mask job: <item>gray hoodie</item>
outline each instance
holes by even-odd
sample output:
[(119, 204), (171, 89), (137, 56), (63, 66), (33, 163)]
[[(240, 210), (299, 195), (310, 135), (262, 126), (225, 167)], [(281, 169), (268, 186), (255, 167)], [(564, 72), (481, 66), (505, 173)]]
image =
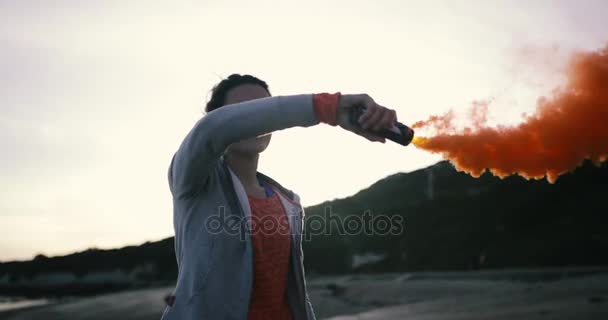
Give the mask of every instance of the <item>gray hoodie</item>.
[[(175, 236), (175, 251), (178, 268), (178, 278), (173, 294), (175, 298), (172, 304), (166, 307), (162, 316), (162, 320), (246, 319), (252, 290), (253, 276), (253, 253), (249, 230), (251, 213), (246, 193), (241, 182), (224, 160), (224, 154), (229, 144), (266, 133), (297, 126), (306, 127), (320, 123), (314, 113), (311, 94), (267, 97), (224, 106), (208, 113), (199, 120), (185, 138), (171, 160), (168, 172), (169, 185), (173, 198), (173, 217)], [(289, 265), (287, 297), (294, 320), (316, 319), (307, 294), (303, 264), (302, 243), (302, 234), (304, 211), (297, 194), (285, 188), (269, 177), (258, 172), (258, 178), (268, 183), (279, 196), (288, 216), (292, 238), (292, 245)]]

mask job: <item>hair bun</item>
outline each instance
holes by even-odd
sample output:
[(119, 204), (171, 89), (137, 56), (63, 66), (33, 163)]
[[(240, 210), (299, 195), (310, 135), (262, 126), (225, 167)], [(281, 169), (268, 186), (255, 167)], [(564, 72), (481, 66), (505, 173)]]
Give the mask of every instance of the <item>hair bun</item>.
[(225, 98), (228, 91), (233, 88), (243, 84), (253, 84), (262, 86), (270, 95), (270, 92), (267, 83), (254, 76), (247, 74), (242, 75), (237, 73), (233, 73), (225, 79), (224, 79), (214, 86), (211, 91), (212, 93), (211, 99), (207, 102), (205, 110), (207, 112), (214, 110), (224, 105)]

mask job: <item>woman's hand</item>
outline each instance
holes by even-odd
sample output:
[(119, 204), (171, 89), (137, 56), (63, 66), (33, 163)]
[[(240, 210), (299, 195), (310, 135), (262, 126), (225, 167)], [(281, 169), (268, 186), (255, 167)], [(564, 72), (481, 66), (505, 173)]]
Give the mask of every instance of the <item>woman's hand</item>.
[[(343, 94), (340, 98), (338, 106), (337, 117), (337, 124), (344, 129), (355, 133), (371, 141), (375, 141), (385, 143), (385, 138), (373, 133), (373, 132), (384, 128), (389, 129), (393, 127), (397, 121), (396, 111), (377, 104), (368, 94)], [(354, 125), (350, 122), (350, 115), (354, 108), (362, 105), (366, 110), (359, 119), (360, 128)]]

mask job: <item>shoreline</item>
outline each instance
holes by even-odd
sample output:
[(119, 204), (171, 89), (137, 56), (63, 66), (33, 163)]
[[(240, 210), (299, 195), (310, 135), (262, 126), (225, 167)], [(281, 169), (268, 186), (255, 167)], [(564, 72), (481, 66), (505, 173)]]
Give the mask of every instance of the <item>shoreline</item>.
[[(491, 270), (456, 272), (389, 273), (383, 274), (354, 274), (339, 276), (309, 277), (309, 295), (319, 319), (345, 320), (358, 319), (399, 319), (408, 317), (430, 319), (508, 319), (507, 315), (524, 319), (532, 319), (549, 314), (565, 319), (585, 315), (589, 319), (602, 319), (608, 317), (608, 267), (588, 268), (568, 268), (508, 270)], [(21, 309), (0, 312), (0, 317), (7, 320), (44, 319), (96, 319), (118, 318), (132, 320), (159, 318), (164, 308), (163, 297), (172, 290), (172, 285), (153, 288), (144, 288), (80, 298)], [(96, 315), (91, 318), (92, 310)]]

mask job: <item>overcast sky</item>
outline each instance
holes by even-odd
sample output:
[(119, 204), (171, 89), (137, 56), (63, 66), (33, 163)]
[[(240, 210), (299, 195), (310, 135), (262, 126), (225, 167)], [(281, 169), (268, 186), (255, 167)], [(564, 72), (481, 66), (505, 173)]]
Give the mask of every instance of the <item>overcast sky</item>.
[[(490, 109), (491, 123), (502, 124), (517, 123), (522, 112), (533, 110), (535, 98), (556, 86), (565, 54), (574, 49), (597, 49), (608, 41), (608, 1), (406, 1), (400, 0), (214, 1), (54, 1), (0, 0), (0, 260), (27, 259), (37, 254), (58, 255), (93, 247), (110, 248), (173, 236), (171, 199), (166, 179), (169, 162), (184, 136), (200, 116), (212, 85), (232, 73), (252, 73), (268, 82), (273, 95), (325, 92), (368, 93), (380, 104), (396, 109), (401, 122), (410, 123), (450, 109), (465, 110), (472, 100), (498, 97)], [(417, 169), (437, 162), (440, 157), (390, 143), (375, 144), (333, 127), (321, 125), (309, 129), (297, 128), (275, 133), (269, 149), (261, 155), (260, 170), (297, 192), (305, 205), (347, 196), (388, 175)]]

